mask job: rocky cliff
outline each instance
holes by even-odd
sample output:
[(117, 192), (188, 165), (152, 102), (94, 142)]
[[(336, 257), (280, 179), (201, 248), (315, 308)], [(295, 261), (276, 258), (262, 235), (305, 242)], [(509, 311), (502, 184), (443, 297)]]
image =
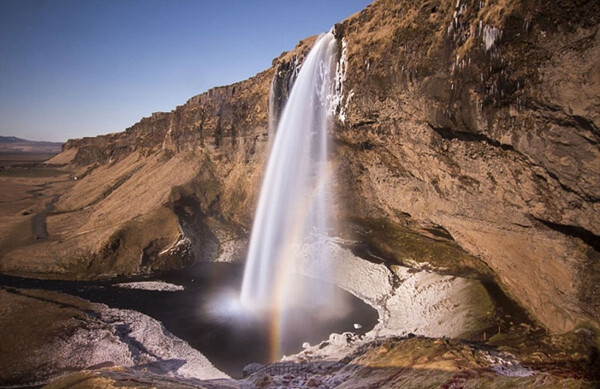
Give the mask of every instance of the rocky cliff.
[[(584, 323), (600, 323), (599, 255), (600, 137), (600, 44), (598, 34), (600, 7), (596, 1), (396, 1), (380, 0), (336, 26), (344, 83), (334, 132), (340, 217), (352, 238), (362, 241), (364, 251), (387, 261), (498, 282), (502, 289), (549, 329), (562, 333)], [(59, 197), (47, 218), (48, 239), (1, 250), (0, 271), (45, 277), (90, 278), (129, 274), (182, 266), (195, 260), (242, 259), (269, 143), (269, 109), (273, 117), (281, 110), (298, 68), (315, 38), (308, 38), (273, 61), (273, 67), (245, 81), (205, 92), (170, 112), (154, 114), (121, 133), (69, 141), (52, 163), (65, 163), (74, 176), (68, 191)], [(270, 107), (268, 99), (272, 84), (275, 101)]]
[[(599, 256), (600, 132), (600, 76), (598, 22), (600, 7), (597, 2), (547, 2), (531, 1), (506, 2), (476, 1), (409, 2), (379, 1), (337, 27), (338, 37), (347, 41), (346, 122), (339, 124), (335, 135), (339, 141), (340, 168), (346, 178), (341, 186), (354, 186), (347, 200), (358, 217), (379, 217), (398, 224), (432, 224), (443, 227), (461, 247), (484, 262), (495, 273), (504, 289), (551, 329), (564, 332), (585, 321), (600, 321)], [(405, 260), (408, 254), (401, 248), (387, 252), (395, 259)]]
[[(155, 113), (122, 132), (97, 137), (71, 140), (64, 145), (62, 153), (48, 162), (54, 165), (63, 165), (71, 175), (68, 183), (57, 181), (43, 186), (39, 193), (38, 203), (34, 210), (22, 211), (25, 216), (49, 207), (53, 209), (42, 218), (46, 233), (42, 239), (34, 234), (16, 240), (7, 235), (5, 239), (0, 239), (0, 270), (8, 273), (47, 278), (85, 279), (139, 273), (185, 266), (196, 260), (241, 259), (244, 241), (252, 218), (269, 140), (269, 92), (278, 64), (289, 70), (301, 63), (315, 39), (309, 38), (299, 43), (295, 50), (274, 60), (274, 67), (236, 84), (215, 88), (195, 97), (168, 113)], [(284, 103), (293, 80), (284, 72), (280, 73), (286, 84), (278, 89), (280, 104)], [(22, 224), (36, 224), (34, 214), (30, 221), (14, 221), (14, 228), (24, 229)]]

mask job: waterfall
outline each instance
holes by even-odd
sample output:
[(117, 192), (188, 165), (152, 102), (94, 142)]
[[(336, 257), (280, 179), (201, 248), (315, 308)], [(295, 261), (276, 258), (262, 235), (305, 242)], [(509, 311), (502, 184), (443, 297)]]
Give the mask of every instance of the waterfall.
[[(301, 285), (294, 285), (293, 293), (287, 277), (293, 266), (294, 258), (303, 249), (303, 255), (309, 255), (322, 266), (320, 271), (328, 271), (327, 245), (318, 242), (327, 240), (331, 229), (330, 215), (332, 192), (330, 186), (330, 168), (328, 142), (330, 123), (330, 102), (332, 94), (332, 82), (337, 49), (335, 37), (331, 32), (319, 36), (301, 68), (277, 125), (277, 130), (268, 161), (251, 235), (241, 294), (241, 303), (247, 307), (268, 309), (281, 311), (290, 293), (297, 294)], [(313, 294), (323, 298), (327, 292), (312, 290)]]

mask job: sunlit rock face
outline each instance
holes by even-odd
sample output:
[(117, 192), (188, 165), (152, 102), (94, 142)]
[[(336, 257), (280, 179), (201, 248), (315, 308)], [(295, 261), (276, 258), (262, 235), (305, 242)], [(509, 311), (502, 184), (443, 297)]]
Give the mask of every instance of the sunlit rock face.
[[(600, 119), (598, 15), (600, 5), (595, 1), (569, 2), (516, 1), (505, 4), (459, 1), (432, 2), (378, 1), (334, 28), (346, 69), (343, 85), (343, 114), (334, 124), (336, 171), (334, 186), (341, 195), (338, 224), (348, 226), (347, 234), (364, 239), (372, 253), (392, 263), (420, 266), (425, 262), (445, 273), (497, 279), (503, 289), (552, 331), (568, 331), (583, 322), (600, 322), (598, 255), (600, 178), (600, 153), (598, 149)], [(271, 111), (281, 110), (295, 72), (315, 40), (311, 37), (273, 61), (273, 67), (248, 80), (201, 94), (169, 113), (156, 113), (121, 133), (69, 142), (55, 161), (70, 164), (80, 179), (56, 202), (56, 213), (48, 216), (48, 241), (3, 251), (0, 270), (75, 278), (134, 273), (184, 265), (196, 260), (243, 260), (269, 144), (269, 95), (274, 76), (278, 103)]]
[[(67, 373), (84, 369), (97, 369), (116, 366), (131, 367), (136, 370), (164, 376), (201, 379), (224, 379), (229, 377), (213, 366), (203, 355), (188, 344), (167, 331), (161, 323), (139, 312), (109, 308), (105, 305), (92, 303), (64, 293), (28, 289), (1, 288), (0, 293), (4, 313), (11, 313), (0, 318), (0, 328), (5, 335), (2, 341), (5, 348), (0, 356), (0, 382), (3, 387), (18, 387), (41, 386)], [(45, 322), (40, 326), (40, 317)]]
[[(567, 331), (583, 321), (599, 321), (598, 255), (600, 174), (600, 109), (599, 64), (600, 44), (596, 34), (599, 11), (598, 2), (583, 2), (576, 7), (570, 2), (514, 2), (502, 4), (458, 0), (439, 3), (378, 1), (339, 25), (336, 32), (347, 41), (346, 93), (352, 93), (345, 120), (336, 130), (341, 176), (339, 186), (353, 190), (343, 190), (350, 216), (383, 218), (400, 226), (411, 224), (442, 226), (466, 251), (478, 257), (494, 272), (504, 289), (553, 331)], [(386, 252), (391, 258), (401, 261), (420, 260), (400, 249)]]
[[(120, 133), (67, 141), (63, 150), (51, 163), (65, 164), (71, 173), (72, 182), (48, 187), (39, 200), (41, 209), (58, 194), (54, 212), (47, 217), (48, 240), (41, 242), (30, 239), (16, 242), (0, 241), (0, 271), (41, 277), (81, 279), (150, 272), (163, 269), (180, 268), (199, 260), (241, 261), (244, 257), (269, 143), (269, 93), (276, 70), (280, 65), (290, 69), (301, 64), (314, 42), (314, 37), (300, 42), (295, 50), (274, 60), (274, 66), (249, 79), (232, 85), (214, 88), (189, 100), (170, 112), (156, 113)], [(293, 80), (287, 79), (285, 88), (288, 92)]]

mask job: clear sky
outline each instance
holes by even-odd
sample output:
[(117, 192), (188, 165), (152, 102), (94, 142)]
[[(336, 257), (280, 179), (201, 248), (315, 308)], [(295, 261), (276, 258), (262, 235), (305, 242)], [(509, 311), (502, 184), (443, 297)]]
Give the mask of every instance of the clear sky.
[(193, 96), (215, 86), (225, 85), (248, 78), (270, 66), (272, 60), (282, 52), (293, 49), (299, 40), (328, 30), (334, 24), (363, 9), (371, 0), (98, 0), (0, 0), (0, 135), (15, 136), (31, 140), (64, 141), (68, 139), (121, 131), (154, 112), (171, 110)]

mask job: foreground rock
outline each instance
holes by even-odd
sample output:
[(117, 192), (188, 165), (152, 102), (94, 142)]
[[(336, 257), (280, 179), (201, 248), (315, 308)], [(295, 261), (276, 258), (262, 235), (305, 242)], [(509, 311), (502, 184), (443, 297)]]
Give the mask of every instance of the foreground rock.
[(0, 355), (0, 386), (22, 386), (43, 384), (69, 372), (97, 367), (116, 366), (128, 367), (135, 371), (147, 372), (152, 375), (182, 379), (228, 379), (226, 375), (218, 370), (201, 354), (186, 343), (172, 335), (157, 321), (145, 315), (132, 311), (112, 309), (100, 304), (94, 304), (78, 298), (55, 292), (6, 288), (0, 288), (0, 332), (2, 336), (2, 351)]
[[(288, 358), (288, 362), (299, 363), (288, 368), (292, 376), (304, 387), (323, 385), (328, 388), (353, 388), (376, 387), (405, 388), (446, 387), (594, 387), (594, 370), (598, 363), (591, 355), (563, 356), (561, 362), (555, 363), (566, 350), (524, 349), (519, 357), (502, 349), (462, 342), (411, 336), (401, 338), (389, 337), (365, 341), (348, 334), (344, 334), (305, 351), (300, 355)], [(284, 386), (293, 380), (285, 374), (273, 374), (279, 366), (275, 365), (253, 375), (254, 382), (259, 383), (271, 380), (269, 387)], [(339, 360), (327, 358), (328, 348), (335, 348), (341, 343), (347, 345), (358, 344), (356, 348)], [(523, 365), (520, 358), (529, 353), (545, 358), (545, 363)], [(592, 352), (590, 340), (585, 334), (575, 335), (588, 345), (576, 350)], [(568, 359), (572, 369), (568, 373), (563, 369)], [(265, 378), (266, 372), (270, 372), (274, 377)]]
[[(84, 388), (89, 387), (118, 388), (133, 380), (141, 388), (285, 388), (363, 388), (367, 387), (408, 388), (438, 387), (487, 388), (517, 387), (524, 388), (554, 387), (573, 388), (594, 388), (596, 384), (598, 361), (585, 352), (591, 352), (589, 337), (583, 333), (569, 335), (570, 339), (563, 337), (548, 338), (548, 346), (535, 349), (522, 348), (518, 354), (505, 349), (447, 340), (410, 336), (402, 338), (394, 337), (365, 340), (348, 333), (340, 335), (334, 335), (327, 341), (283, 361), (261, 367), (244, 380), (232, 381), (180, 381), (122, 368), (104, 368), (76, 373), (52, 383), (48, 388)], [(561, 342), (571, 344), (570, 348), (561, 348)], [(525, 365), (520, 358), (529, 358)]]
[[(500, 309), (489, 302), (490, 296), (472, 297), (483, 292), (475, 283), (422, 270), (409, 272), (395, 266), (395, 275), (386, 266), (361, 260), (344, 248), (336, 257), (347, 266), (338, 267), (337, 283), (373, 304), (382, 316), (378, 325), (363, 337), (352, 333), (334, 334), (317, 345), (306, 344), (303, 351), (273, 364), (249, 368), (246, 379), (232, 380), (212, 366), (206, 358), (172, 335), (157, 321), (137, 312), (113, 309), (61, 293), (30, 289), (0, 288), (0, 327), (3, 349), (0, 355), (0, 386), (48, 384), (47, 388), (117, 388), (135, 383), (136, 387), (181, 388), (262, 388), (295, 387), (350, 388), (378, 387), (420, 388), (424, 386), (443, 387), (557, 387), (590, 388), (597, 384), (600, 361), (598, 354), (598, 334), (585, 328), (563, 335), (549, 336), (545, 331), (508, 315), (504, 324), (493, 311)], [(375, 283), (363, 283), (365, 288), (356, 288), (355, 274), (369, 274), (382, 279)], [(431, 337), (447, 335), (480, 339), (476, 342)], [(312, 263), (301, 260), (296, 266), (309, 275)], [(419, 294), (404, 294), (404, 288), (419, 290)], [(495, 328), (481, 339), (481, 331), (490, 330), (490, 324)], [(413, 329), (429, 338), (408, 333)], [(372, 284), (382, 285), (383, 290), (370, 288)], [(385, 283), (395, 277), (399, 278), (392, 284)], [(392, 334), (405, 333), (401, 338)]]

